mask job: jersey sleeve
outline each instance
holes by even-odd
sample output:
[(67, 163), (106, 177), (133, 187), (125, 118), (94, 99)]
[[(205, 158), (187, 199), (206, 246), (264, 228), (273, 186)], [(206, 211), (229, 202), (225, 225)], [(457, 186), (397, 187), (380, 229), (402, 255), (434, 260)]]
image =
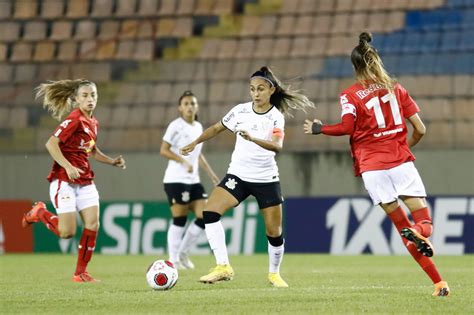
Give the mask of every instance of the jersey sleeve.
[(176, 137), (178, 134), (178, 132), (176, 124), (172, 122), (173, 123), (170, 123), (166, 130), (164, 135), (163, 138), (164, 141), (172, 145), (176, 141)]
[(239, 106), (235, 106), (222, 118), (221, 123), (228, 129), (233, 132), (235, 132), (236, 128), (237, 118), (237, 107)]
[(77, 119), (66, 119), (56, 128), (53, 135), (59, 139), (63, 143), (67, 141), (74, 133), (78, 128), (80, 123), (81, 122)]
[(351, 114), (355, 117), (357, 116), (356, 109), (356, 108), (353, 101), (350, 96), (346, 93), (341, 93), (340, 96), (341, 113), (341, 117), (342, 117), (347, 114)]
[(405, 88), (398, 84), (399, 96), (400, 105), (403, 110), (403, 114), (405, 118), (408, 118), (417, 113), (421, 110), (420, 109), (416, 103), (408, 93)]

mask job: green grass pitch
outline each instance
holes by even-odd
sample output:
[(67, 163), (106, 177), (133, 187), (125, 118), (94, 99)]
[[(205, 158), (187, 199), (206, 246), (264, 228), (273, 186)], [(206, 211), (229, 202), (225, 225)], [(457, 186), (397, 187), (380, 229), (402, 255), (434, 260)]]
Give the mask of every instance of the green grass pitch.
[(146, 286), (145, 270), (158, 257), (148, 256), (113, 256), (95, 255), (89, 267), (90, 273), (103, 281), (97, 284), (80, 284), (71, 282), (71, 276), (74, 269), (76, 257), (72, 255), (50, 255), (46, 254), (24, 255), (7, 254), (0, 257), (0, 313), (112, 314), (135, 314), (139, 313), (160, 314), (344, 314), (352, 313), (397, 314), (474, 314), (474, 255), (434, 257), (438, 268), (451, 287), (452, 293), (448, 298), (432, 297), (433, 285), (410, 256), (334, 256), (309, 254), (305, 255), (285, 254), (281, 272), (282, 276), (291, 286), (286, 289), (273, 289), (267, 282), (268, 259), (266, 255), (240, 256), (230, 257), (236, 274), (234, 280), (216, 284), (201, 284), (197, 280), (213, 266), (213, 256), (202, 256), (192, 257), (198, 269), (181, 271), (176, 287), (169, 291), (153, 291)]

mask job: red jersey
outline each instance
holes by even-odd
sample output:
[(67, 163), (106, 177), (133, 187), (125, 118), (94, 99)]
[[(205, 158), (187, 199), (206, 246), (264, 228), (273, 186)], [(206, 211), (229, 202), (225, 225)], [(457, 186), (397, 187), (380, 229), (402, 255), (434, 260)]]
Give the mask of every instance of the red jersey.
[(358, 176), (365, 171), (390, 169), (408, 161), (413, 161), (415, 158), (408, 147), (407, 138), (407, 126), (404, 120), (421, 111), (417, 105), (404, 88), (400, 84), (396, 84), (392, 93), (378, 84), (371, 84), (364, 88), (360, 83), (355, 83), (340, 94), (340, 101), (342, 108), (341, 115), (350, 114), (355, 115), (355, 127), (350, 139), (355, 175)]
[(90, 166), (89, 160), (89, 156), (94, 149), (97, 137), (98, 122), (94, 116), (90, 119), (83, 115), (80, 109), (75, 109), (70, 113), (62, 123), (58, 126), (54, 132), (54, 136), (60, 139), (59, 147), (62, 153), (67, 160), (74, 166), (85, 172), (80, 174), (80, 178), (71, 181), (68, 176), (66, 170), (55, 161), (51, 171), (47, 179), (50, 181), (57, 179), (75, 184), (86, 185), (91, 184), (94, 177), (94, 174)]

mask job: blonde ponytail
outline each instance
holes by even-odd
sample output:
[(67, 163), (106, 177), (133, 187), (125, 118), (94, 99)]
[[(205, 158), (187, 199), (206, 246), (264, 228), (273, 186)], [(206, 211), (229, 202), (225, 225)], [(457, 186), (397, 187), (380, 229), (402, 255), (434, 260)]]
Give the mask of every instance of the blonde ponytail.
[(36, 99), (43, 98), (43, 108), (46, 108), (51, 113), (53, 118), (60, 120), (74, 107), (74, 98), (76, 95), (79, 88), (88, 85), (96, 85), (91, 81), (80, 79), (68, 80), (50, 81), (41, 84), (35, 88), (36, 94)]
[(364, 32), (359, 35), (359, 45), (354, 48), (351, 55), (351, 60), (355, 69), (357, 81), (365, 87), (371, 83), (376, 83), (382, 86), (392, 92), (396, 82), (388, 73), (385, 69), (382, 61), (377, 51), (373, 46), (369, 44), (372, 40), (371, 33)]

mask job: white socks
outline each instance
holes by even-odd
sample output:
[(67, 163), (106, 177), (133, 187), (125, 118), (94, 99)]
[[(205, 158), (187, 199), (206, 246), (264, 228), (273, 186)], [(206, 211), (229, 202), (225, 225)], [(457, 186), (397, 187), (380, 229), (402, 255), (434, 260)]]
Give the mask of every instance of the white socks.
[(269, 242), (268, 244), (269, 264), (269, 272), (272, 273), (279, 273), (280, 266), (283, 258), (284, 250), (284, 244), (281, 245), (277, 247), (272, 246)]
[(209, 224), (205, 224), (205, 232), (211, 248), (214, 254), (216, 260), (216, 264), (229, 264), (228, 254), (227, 251), (225, 237), (225, 233), (224, 229), (220, 220)]
[(189, 226), (186, 231), (179, 247), (178, 253), (183, 253), (187, 254), (192, 246), (195, 244), (199, 236), (203, 231), (204, 230), (193, 222), (189, 225)]
[(167, 235), (167, 243), (169, 256), (169, 260), (174, 263), (178, 262), (179, 260), (178, 254), (178, 250), (180, 246), (185, 227), (182, 227), (172, 224), (169, 227)]

